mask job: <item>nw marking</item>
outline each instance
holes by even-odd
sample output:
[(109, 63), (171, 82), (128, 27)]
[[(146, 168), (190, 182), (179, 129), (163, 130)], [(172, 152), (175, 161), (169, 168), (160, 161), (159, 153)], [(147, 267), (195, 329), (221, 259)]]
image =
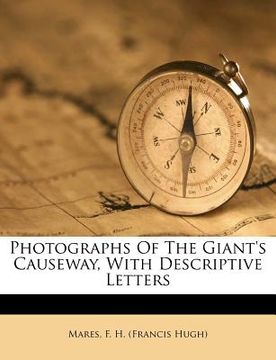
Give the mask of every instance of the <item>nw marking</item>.
[(187, 104), (185, 103), (187, 102), (183, 99), (180, 99), (176, 100), (176, 106), (179, 106)]

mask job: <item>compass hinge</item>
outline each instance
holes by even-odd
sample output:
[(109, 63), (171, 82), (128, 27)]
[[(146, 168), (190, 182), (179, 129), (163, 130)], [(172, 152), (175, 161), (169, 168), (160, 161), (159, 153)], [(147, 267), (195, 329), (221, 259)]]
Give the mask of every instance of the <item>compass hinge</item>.
[(239, 64), (233, 61), (229, 61), (225, 55), (223, 54), (219, 54), (220, 57), (223, 65), (223, 69), (219, 71), (218, 70), (217, 76), (224, 80), (228, 85), (232, 79), (236, 83), (242, 92), (236, 95), (240, 98), (242, 98), (247, 95), (248, 95), (248, 89), (245, 81), (239, 70)]

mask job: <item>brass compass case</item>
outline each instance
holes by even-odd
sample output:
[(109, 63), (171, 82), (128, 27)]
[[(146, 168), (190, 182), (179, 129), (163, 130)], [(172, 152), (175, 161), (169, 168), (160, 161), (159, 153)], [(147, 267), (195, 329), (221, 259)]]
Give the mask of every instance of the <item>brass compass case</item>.
[(164, 211), (181, 215), (195, 215), (215, 209), (230, 199), (239, 188), (247, 174), (253, 159), (255, 143), (255, 127), (247, 96), (247, 88), (241, 75), (237, 64), (229, 61), (225, 56), (221, 55), (224, 67), (222, 71), (209, 65), (193, 61), (177, 61), (160, 66), (149, 73), (141, 80), (128, 97), (121, 112), (118, 129), (117, 141), (119, 158), (124, 172), (133, 188), (148, 202)]

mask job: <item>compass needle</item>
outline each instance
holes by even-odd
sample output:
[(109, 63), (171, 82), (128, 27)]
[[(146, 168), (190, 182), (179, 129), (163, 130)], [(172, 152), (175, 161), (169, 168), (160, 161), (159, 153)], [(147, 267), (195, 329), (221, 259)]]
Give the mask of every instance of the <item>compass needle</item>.
[(188, 89), (188, 96), (186, 112), (184, 115), (183, 107), (181, 113), (182, 113), (183, 123), (181, 134), (179, 141), (179, 146), (181, 150), (182, 158), (182, 176), (183, 192), (182, 190), (183, 197), (186, 197), (187, 184), (189, 171), (189, 168), (195, 147), (197, 143), (194, 130), (193, 119), (194, 115), (192, 101), (192, 86), (190, 85)]
[[(240, 75), (238, 66), (223, 57), (224, 64), (221, 71), (209, 65), (187, 61), (166, 64), (154, 70), (146, 76), (133, 91), (126, 102), (121, 114), (118, 130), (118, 150), (122, 167), (131, 184), (145, 200), (165, 211), (182, 215), (191, 215), (203, 213), (218, 207), (232, 197), (242, 183), (251, 164), (254, 150), (254, 121), (250, 111), (243, 105), (249, 103), (247, 97), (243, 103), (240, 98), (247, 96), (247, 88)], [(241, 89), (238, 96), (231, 88), (232, 81)]]

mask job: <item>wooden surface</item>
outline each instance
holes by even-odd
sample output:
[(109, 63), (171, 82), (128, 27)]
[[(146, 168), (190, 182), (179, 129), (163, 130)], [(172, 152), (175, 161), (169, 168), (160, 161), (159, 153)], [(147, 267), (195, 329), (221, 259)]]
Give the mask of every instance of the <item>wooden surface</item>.
[[(15, 2), (0, 0), (0, 230), (2, 235), (247, 235), (276, 235), (276, 160), (275, 156), (276, 64), (276, 1), (198, 1), (147, 1), (131, 2), (126, 0), (79, 1), (67, 0), (51, 1), (26, 1)], [(120, 168), (116, 152), (116, 124), (125, 97), (143, 75), (157, 65), (179, 59), (197, 60), (219, 66), (217, 54), (222, 51), (240, 64), (241, 70), (248, 84), (257, 127), (257, 156), (249, 178), (235, 197), (220, 209), (202, 216), (184, 217), (168, 215), (148, 205), (131, 189)]]

